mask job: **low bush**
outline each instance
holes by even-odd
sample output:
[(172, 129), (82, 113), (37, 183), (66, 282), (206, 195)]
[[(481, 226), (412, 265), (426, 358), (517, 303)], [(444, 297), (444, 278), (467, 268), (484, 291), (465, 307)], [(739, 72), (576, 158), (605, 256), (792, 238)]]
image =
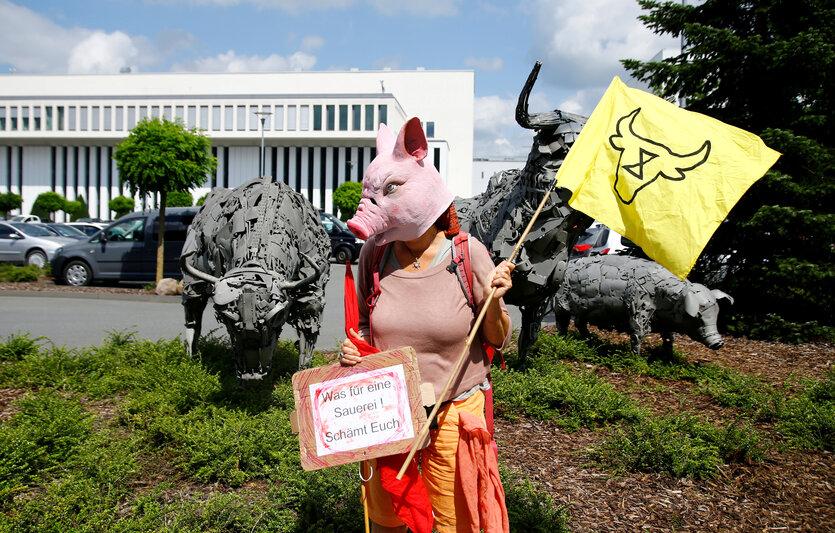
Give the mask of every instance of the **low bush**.
[(796, 397), (792, 397), (786, 400), (784, 408), (776, 424), (777, 429), (793, 447), (818, 449), (830, 451), (835, 451), (835, 369), (829, 369), (821, 380), (803, 380), (804, 389)]
[(677, 477), (708, 478), (717, 475), (718, 467), (725, 462), (760, 461), (765, 453), (765, 442), (751, 425), (740, 426), (735, 422), (723, 427), (717, 427), (705, 422), (703, 418), (687, 413), (673, 415), (646, 417), (637, 423), (618, 427), (599, 445), (592, 449), (591, 454), (599, 463), (616, 473), (633, 472), (661, 472)]
[(36, 281), (42, 276), (46, 275), (45, 270), (33, 265), (18, 266), (6, 263), (0, 263), (0, 282), (9, 282), (13, 283), (22, 282), (31, 282)]

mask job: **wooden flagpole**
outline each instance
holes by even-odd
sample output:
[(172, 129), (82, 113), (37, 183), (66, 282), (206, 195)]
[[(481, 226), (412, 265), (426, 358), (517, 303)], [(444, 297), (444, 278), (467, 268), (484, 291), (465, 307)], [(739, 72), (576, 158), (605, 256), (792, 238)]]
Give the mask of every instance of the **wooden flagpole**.
[[(485, 301), (468, 337), (465, 345), (456, 363), (451, 372), (444, 388), (427, 418), (426, 422), (412, 444), (410, 451), (396, 477), (399, 481), (402, 478), (410, 462), (414, 457), (420, 445), (427, 436), (431, 422), (437, 414), (444, 397), (448, 394), (453, 382), (457, 377), (480, 327), (488, 307), (494, 298), (497, 287), (493, 287), (488, 297)], [(553, 190), (556, 183), (555, 179), (541, 201), (507, 261), (513, 262)]]

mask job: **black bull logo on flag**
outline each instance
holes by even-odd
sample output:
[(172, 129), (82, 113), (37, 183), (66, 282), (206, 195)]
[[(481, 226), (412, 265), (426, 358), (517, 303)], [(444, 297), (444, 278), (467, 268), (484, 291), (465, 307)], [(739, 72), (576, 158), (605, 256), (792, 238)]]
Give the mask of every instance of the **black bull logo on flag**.
[[(617, 133), (609, 137), (609, 142), (614, 149), (620, 152), (614, 186), (614, 190), (621, 202), (627, 205), (632, 203), (638, 193), (661, 177), (674, 181), (680, 181), (686, 178), (685, 172), (695, 169), (706, 161), (710, 153), (711, 142), (707, 139), (698, 150), (687, 154), (677, 154), (665, 145), (637, 134), (633, 128), (635, 119), (641, 110), (640, 106), (619, 119), (616, 126)], [(628, 120), (628, 132), (624, 133), (623, 123)]]

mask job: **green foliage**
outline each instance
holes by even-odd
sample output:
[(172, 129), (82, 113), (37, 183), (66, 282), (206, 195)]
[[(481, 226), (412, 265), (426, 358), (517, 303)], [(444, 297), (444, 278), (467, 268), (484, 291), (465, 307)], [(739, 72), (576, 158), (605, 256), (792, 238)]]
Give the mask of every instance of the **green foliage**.
[(108, 205), (109, 210), (114, 212), (114, 218), (117, 219), (130, 213), (135, 209), (135, 200), (121, 195), (111, 199)]
[(792, 446), (803, 448), (811, 448), (835, 451), (835, 369), (829, 369), (822, 380), (809, 380), (805, 382), (805, 388), (800, 395), (788, 399), (777, 425), (778, 431), (785, 435)]
[(559, 506), (547, 492), (539, 488), (529, 480), (517, 474), (501, 469), (501, 476), (505, 490), (505, 498), (512, 531), (521, 531), (535, 533), (559, 533), (569, 531), (567, 524), (569, 519), (568, 510), (568, 505)]
[(0, 361), (19, 361), (28, 355), (37, 354), (39, 351), (38, 343), (46, 338), (42, 337), (32, 339), (29, 332), (8, 335), (0, 346)]
[(511, 418), (522, 415), (548, 420), (556, 420), (558, 424), (572, 431), (582, 426), (593, 428), (599, 425), (620, 420), (635, 420), (644, 413), (627, 396), (618, 392), (610, 385), (591, 372), (576, 370), (556, 360), (563, 354), (576, 350), (581, 351), (589, 349), (582, 341), (552, 336), (550, 344), (554, 349), (545, 349), (541, 343), (538, 349), (533, 350), (524, 367), (512, 368), (518, 364), (512, 356), (508, 358), (508, 370), (493, 373), (493, 385), (495, 392), (495, 407), (497, 415)]
[(8, 218), (9, 213), (14, 210), (22, 208), (23, 199), (21, 195), (11, 192), (6, 193), (0, 193), (0, 214), (2, 214), (3, 218)]
[(723, 427), (717, 427), (692, 414), (683, 413), (674, 415), (647, 417), (636, 423), (616, 428), (604, 442), (594, 448), (591, 454), (595, 459), (615, 473), (634, 472), (662, 472), (677, 477), (707, 478), (715, 476), (718, 468), (723, 462), (761, 460), (765, 452), (762, 438), (750, 424), (740, 428), (735, 422)]
[(203, 205), (205, 201), (209, 194), (210, 193), (206, 193), (199, 198), (198, 199), (195, 205), (198, 206), (198, 207)]
[(187, 191), (172, 191), (168, 193), (166, 200), (166, 207), (191, 207), (194, 203), (193, 197), (191, 193)]
[(801, 341), (832, 338), (835, 319), (835, 249), (832, 245), (835, 226), (835, 106), (831, 76), (835, 68), (835, 20), (830, 3), (819, 0), (760, 0), (756, 2), (709, 0), (696, 5), (640, 0), (647, 13), (640, 18), (655, 32), (685, 37), (686, 45), (680, 55), (661, 62), (623, 61), (626, 68), (664, 97), (686, 97), (687, 107), (761, 135), (768, 145), (784, 154), (773, 169), (751, 187), (727, 217), (704, 250), (690, 276), (693, 281), (703, 281), (734, 296), (736, 305), (721, 317), (738, 334), (761, 338)]
[(216, 161), (210, 152), (211, 141), (198, 129), (188, 129), (178, 120), (173, 122), (165, 119), (147, 118), (140, 122), (126, 139), (119, 144), (112, 157), (116, 160), (122, 181), (129, 186), (133, 194), (143, 195), (173, 191), (181, 191), (202, 185), (216, 167)]
[(346, 221), (352, 217), (357, 209), (362, 196), (362, 184), (358, 182), (344, 182), (333, 192), (333, 203), (339, 208), (340, 218), (342, 221)]
[(36, 281), (45, 274), (44, 270), (34, 265), (19, 266), (6, 263), (0, 263), (0, 282), (29, 282)]
[(82, 218), (90, 218), (89, 208), (83, 196), (84, 195), (78, 195), (75, 201), (67, 201), (63, 209), (70, 217), (71, 221), (76, 221)]
[[(362, 508), (355, 464), (306, 473), (300, 466), (298, 438), (290, 433), (289, 412), (295, 409), (290, 377), (297, 366), (292, 343), (280, 342), (271, 379), (256, 387), (237, 387), (229, 342), (210, 337), (201, 342), (200, 358), (188, 356), (179, 340), (152, 342), (136, 339), (132, 332), (114, 332), (101, 346), (78, 350), (40, 346), (25, 335), (8, 337), (0, 352), (8, 363), (0, 366), (0, 387), (40, 389), (12, 405), (12, 420), (0, 422), (0, 531), (331, 531), (362, 532)], [(566, 519), (564, 509), (530, 484), (512, 476), (505, 482), (512, 530), (562, 530)], [(188, 491), (172, 482), (157, 479), (188, 483)], [(317, 354), (314, 360), (324, 364), (324, 356)], [(139, 476), (152, 485), (135, 483)]]
[(31, 214), (39, 216), (44, 221), (53, 219), (53, 214), (58, 211), (64, 209), (67, 200), (62, 196), (52, 191), (48, 191), (42, 193), (37, 196), (31, 210)]

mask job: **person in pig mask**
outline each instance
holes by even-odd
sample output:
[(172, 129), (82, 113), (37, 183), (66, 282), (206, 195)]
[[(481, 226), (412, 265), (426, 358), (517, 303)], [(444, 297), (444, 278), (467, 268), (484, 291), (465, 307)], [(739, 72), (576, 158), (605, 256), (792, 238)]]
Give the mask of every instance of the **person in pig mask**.
[[(362, 198), (355, 215), (347, 224), (357, 237), (367, 240), (360, 255), (358, 280), (359, 332), (351, 331), (342, 344), (341, 364), (356, 365), (361, 359), (358, 338), (383, 351), (411, 345), (416, 351), (422, 380), (434, 383), (437, 402), (443, 402), (437, 417), (439, 428), (430, 430), (430, 445), (420, 452), (420, 475), (431, 505), (430, 525), (440, 532), (453, 532), (462, 527), (468, 530), (507, 530), (507, 513), (496, 469), (493, 503), (500, 508), (492, 526), (464, 511), (482, 504), (473, 483), (462, 482), (473, 476), (459, 470), (464, 462), (459, 459), (459, 424), (465, 419), (485, 426), (485, 390), (489, 389), (488, 373), (491, 366), (484, 347), (504, 348), (510, 340), (512, 324), (501, 297), (510, 289), (513, 264), (505, 261), (495, 267), (485, 246), (470, 236), (469, 253), (473, 275), (472, 292), (475, 303), (471, 308), (455, 272), (448, 269), (452, 259), (453, 239), (458, 233), (458, 219), (452, 204), (454, 196), (432, 164), (424, 164), (428, 144), (418, 118), (411, 118), (396, 136), (382, 123), (376, 140), (378, 154), (364, 174)], [(370, 516), (375, 532), (406, 531), (406, 523), (414, 531), (422, 529), (410, 521), (398, 488), (389, 487), (385, 461), (378, 460), (367, 486)], [(493, 288), (497, 290), (486, 312), (479, 334), (447, 396), (438, 399), (463, 348), (476, 317)], [(373, 291), (372, 270), (378, 248), (379, 294), (371, 314), (366, 300)], [(383, 485), (379, 480), (383, 469)], [(399, 468), (402, 459), (393, 466)]]

